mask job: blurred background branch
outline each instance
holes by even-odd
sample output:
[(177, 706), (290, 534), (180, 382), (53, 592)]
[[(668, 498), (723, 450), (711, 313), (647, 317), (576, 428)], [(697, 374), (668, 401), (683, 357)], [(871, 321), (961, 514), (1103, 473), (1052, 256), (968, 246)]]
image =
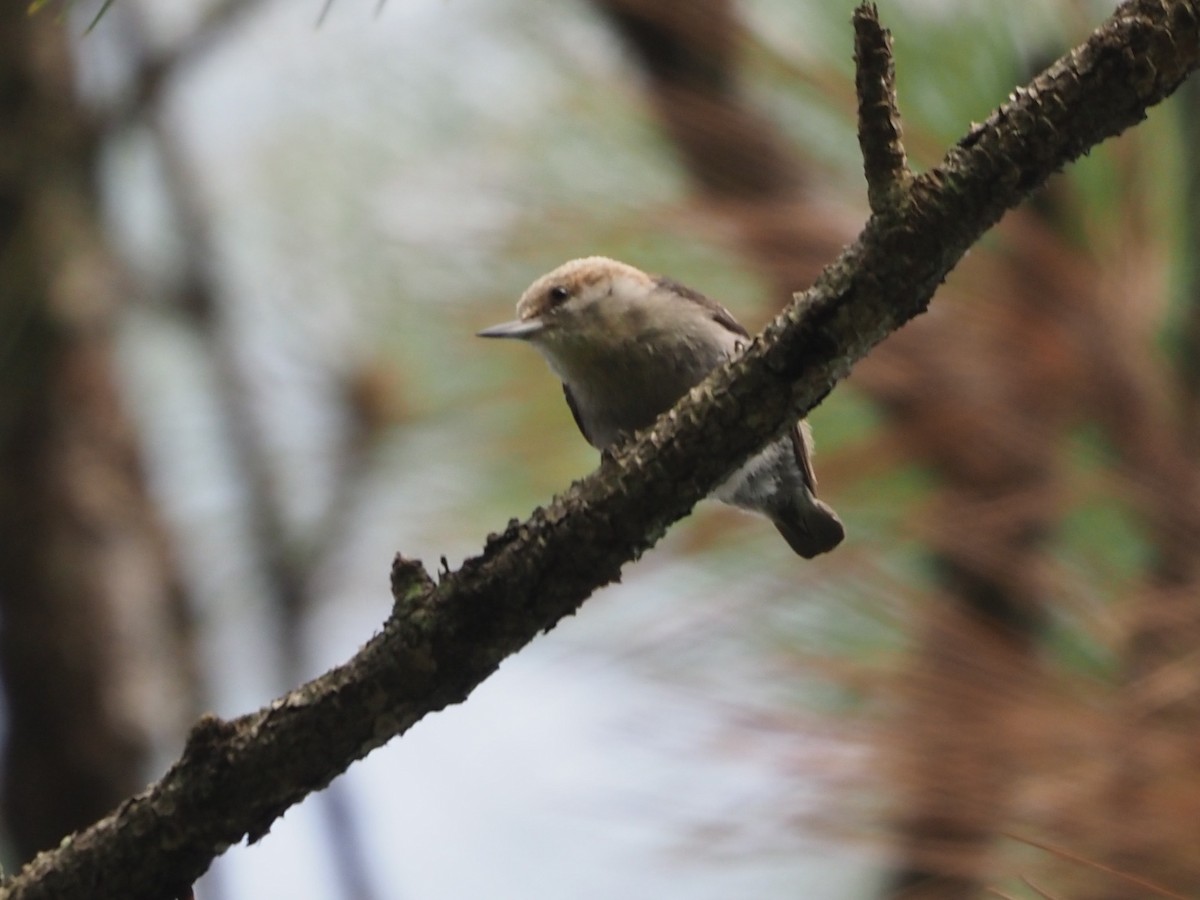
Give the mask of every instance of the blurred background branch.
[(167, 534), (148, 488), (140, 449), (117, 375), (116, 319), (130, 286), (129, 273), (106, 237), (97, 198), (98, 136), (76, 94), (67, 34), (49, 15), (28, 16), (21, 4), (9, 4), (0, 15), (0, 119), (4, 121), (3, 165), (0, 169), (0, 331), (4, 364), (0, 390), (0, 666), (5, 686), (4, 822), (11, 853), (22, 861), (102, 814), (142, 785), (155, 743), (198, 713), (191, 613)]

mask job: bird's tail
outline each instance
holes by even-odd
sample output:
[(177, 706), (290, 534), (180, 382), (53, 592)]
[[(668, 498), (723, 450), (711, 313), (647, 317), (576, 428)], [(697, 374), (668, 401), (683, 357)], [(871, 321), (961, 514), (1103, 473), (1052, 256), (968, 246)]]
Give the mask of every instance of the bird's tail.
[(832, 508), (805, 490), (805, 495), (798, 503), (789, 505), (783, 509), (772, 510), (771, 515), (772, 522), (794, 552), (807, 559), (832, 550), (844, 539), (845, 531), (842, 522)]

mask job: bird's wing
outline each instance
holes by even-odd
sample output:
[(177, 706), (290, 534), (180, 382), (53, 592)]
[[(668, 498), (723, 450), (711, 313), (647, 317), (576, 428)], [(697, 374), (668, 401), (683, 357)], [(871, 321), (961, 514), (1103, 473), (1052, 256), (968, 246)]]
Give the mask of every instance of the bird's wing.
[(562, 387), (564, 396), (573, 418), (580, 432), (589, 443), (595, 446), (592, 436), (588, 432), (585, 426), (584, 421), (579, 411), (577, 403), (570, 389), (567, 384), (563, 383)]
[(655, 280), (657, 286), (705, 308), (714, 320), (736, 335), (747, 338), (751, 336), (746, 330), (725, 307), (703, 294), (669, 278), (660, 277)]
[[(747, 331), (725, 307), (703, 294), (669, 278), (661, 277), (656, 280), (659, 286), (703, 307), (708, 310), (714, 320), (739, 337), (751, 337)], [(801, 420), (792, 430), (791, 436), (795, 458), (799, 467), (806, 487), (815, 496), (817, 482), (809, 451), (809, 442), (805, 433), (806, 424)]]
[(807, 441), (804, 432), (805, 424), (802, 420), (791, 430), (791, 436), (794, 453), (806, 486), (815, 497), (817, 483), (814, 469), (811, 460)]

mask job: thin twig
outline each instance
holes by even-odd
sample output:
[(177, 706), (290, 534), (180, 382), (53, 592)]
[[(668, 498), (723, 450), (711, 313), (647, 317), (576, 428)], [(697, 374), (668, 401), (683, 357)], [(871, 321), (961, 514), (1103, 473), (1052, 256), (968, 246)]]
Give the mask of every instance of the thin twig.
[(1059, 900), (1036, 884), (1026, 876), (1021, 876), (1020, 881), (1040, 896), (1046, 900)]
[(872, 212), (880, 214), (897, 208), (911, 178), (902, 139), (902, 129), (895, 89), (895, 75), (890, 32), (881, 25), (874, 3), (862, 3), (854, 12), (856, 80), (858, 103), (858, 133), (868, 191), (868, 199)]
[(1128, 873), (1060, 847), (1042, 842), (1010, 832), (1001, 832), (1002, 835), (1010, 839), (1044, 851), (1061, 858), (1099, 871), (1171, 900), (1189, 900), (1189, 898), (1144, 878)]

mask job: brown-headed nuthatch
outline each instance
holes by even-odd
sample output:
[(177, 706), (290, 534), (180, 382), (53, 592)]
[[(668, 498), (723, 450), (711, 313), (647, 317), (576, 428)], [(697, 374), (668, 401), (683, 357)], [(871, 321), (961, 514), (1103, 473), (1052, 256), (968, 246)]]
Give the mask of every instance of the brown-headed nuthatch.
[[(723, 306), (684, 286), (606, 257), (591, 257), (570, 261), (532, 283), (517, 304), (517, 320), (480, 331), (482, 337), (522, 339), (534, 345), (562, 381), (567, 403), (585, 439), (602, 451), (650, 424), (749, 339), (748, 333)], [(807, 559), (832, 549), (842, 541), (845, 529), (834, 511), (815, 496), (816, 481), (811, 462), (811, 436), (806, 422), (800, 421), (790, 432), (755, 455), (713, 492), (720, 501), (767, 516), (795, 552)]]

